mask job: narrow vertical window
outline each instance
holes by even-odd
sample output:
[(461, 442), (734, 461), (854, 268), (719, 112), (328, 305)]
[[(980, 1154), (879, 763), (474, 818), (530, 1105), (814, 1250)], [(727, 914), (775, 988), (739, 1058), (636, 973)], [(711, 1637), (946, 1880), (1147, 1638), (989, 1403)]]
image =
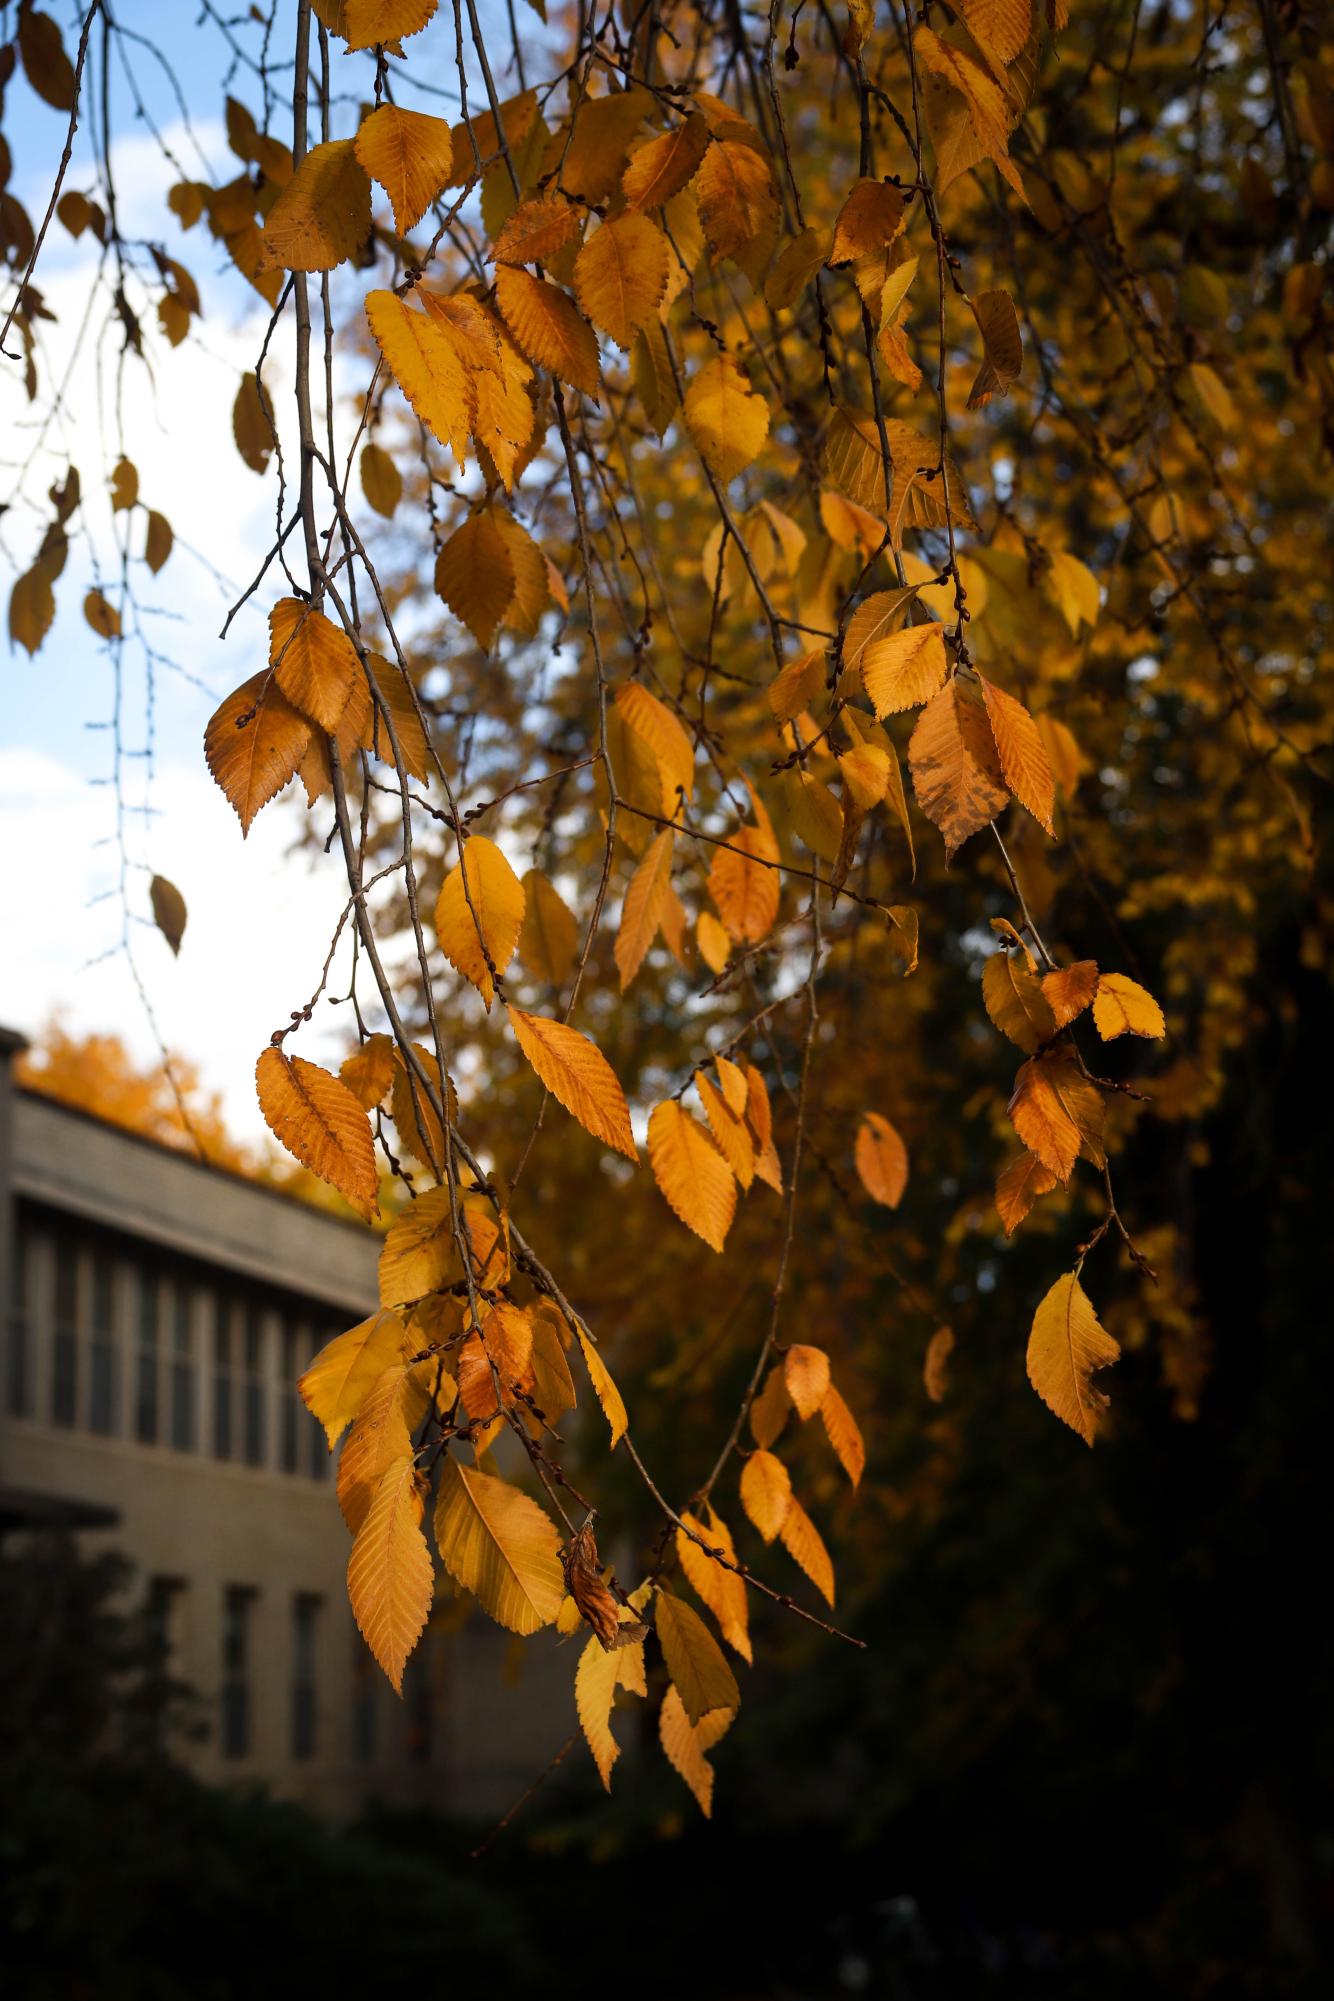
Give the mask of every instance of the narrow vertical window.
[(220, 1460), (231, 1459), (233, 1447), (233, 1317), (231, 1301), (222, 1297), (213, 1299), (213, 1455)]
[(293, 1599), (291, 1748), (293, 1760), (304, 1761), (313, 1758), (316, 1747), (317, 1717), (316, 1710), (316, 1669), (318, 1620), (322, 1601), (317, 1594), (297, 1593)]
[(251, 1749), (251, 1701), (250, 1668), (252, 1615), (256, 1593), (252, 1586), (230, 1585), (225, 1588), (223, 1614), (221, 1713), (221, 1747), (224, 1758), (232, 1760), (244, 1758)]
[(354, 1759), (360, 1764), (369, 1765), (374, 1761), (377, 1749), (377, 1702), (376, 1677), (378, 1672), (373, 1659), (356, 1625), (351, 1628), (353, 1652), (352, 1675), (353, 1681), (352, 1729)]
[(102, 1436), (116, 1431), (116, 1397), (117, 1387), (115, 1322), (116, 1262), (110, 1251), (100, 1248), (94, 1251), (91, 1262), (89, 1368), (89, 1427)]
[(296, 1473), (300, 1467), (300, 1445), (305, 1435), (306, 1413), (297, 1388), (297, 1381), (304, 1365), (304, 1348), (302, 1332), (298, 1325), (285, 1321), (282, 1334), (281, 1435), (281, 1469), (287, 1473)]
[(262, 1310), (256, 1301), (248, 1301), (244, 1308), (243, 1397), (243, 1457), (250, 1466), (262, 1465), (265, 1457), (265, 1425), (264, 1332)]
[(79, 1333), (78, 1329), (79, 1251), (76, 1238), (62, 1231), (55, 1238), (55, 1322), (52, 1354), (51, 1421), (58, 1426), (74, 1426), (78, 1414), (78, 1387)]
[(160, 1346), (159, 1342), (160, 1284), (158, 1272), (150, 1265), (141, 1265), (138, 1272), (139, 1290), (136, 1372), (135, 1435), (141, 1443), (156, 1444), (159, 1436)]
[(184, 1278), (177, 1277), (170, 1288), (171, 1310), (171, 1446), (177, 1451), (192, 1451), (195, 1445), (195, 1380), (190, 1287)]
[(8, 1303), (6, 1362), (6, 1406), (10, 1415), (21, 1417), (31, 1415), (31, 1346), (27, 1291), (28, 1281), (28, 1238), (23, 1222), (15, 1216)]
[(145, 1621), (148, 1657), (144, 1686), (144, 1749), (160, 1754), (166, 1749), (167, 1725), (173, 1686), (173, 1668), (179, 1648), (180, 1611), (186, 1585), (179, 1577), (155, 1576), (150, 1579), (145, 1609)]

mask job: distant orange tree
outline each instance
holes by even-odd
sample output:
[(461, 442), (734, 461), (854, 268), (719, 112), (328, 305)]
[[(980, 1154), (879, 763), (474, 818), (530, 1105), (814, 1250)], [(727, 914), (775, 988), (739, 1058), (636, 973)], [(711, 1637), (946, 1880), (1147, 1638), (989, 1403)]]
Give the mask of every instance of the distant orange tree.
[[(303, 0), (197, 29), (227, 51), (229, 181), (175, 180), (168, 206), (207, 264), (227, 256), (271, 314), (232, 411), (236, 449), (275, 491), (275, 542), (253, 584), (271, 639), (208, 724), (204, 755), (245, 830), (287, 786), (348, 885), (330, 957), (258, 1058), (261, 1109), (291, 1154), (370, 1216), (385, 1160), (408, 1198), (383, 1246), (380, 1313), (330, 1344), (302, 1382), (339, 1458), (355, 1616), (395, 1687), (445, 1574), (513, 1633), (589, 1628), (574, 1678), (580, 1723), (609, 1783), (617, 1693), (659, 1698), (663, 1748), (708, 1811), (711, 1749), (735, 1717), (756, 1594), (834, 1632), (835, 1568), (817, 1514), (850, 1546), (884, 1546), (896, 1504), (884, 1489), (857, 1515), (869, 1384), (898, 1356), (900, 1429), (988, 1342), (1022, 1357), (1036, 1395), (1088, 1445), (1113, 1423), (1102, 1372), (1152, 1341), (1176, 1410), (1195, 1411), (1208, 1363), (1191, 1280), (1190, 1219), (1136, 1160), (1192, 1161), (1264, 999), (1265, 925), (1298, 910), (1312, 962), (1327, 951), (1327, 907), (1309, 894), (1327, 807), (1331, 323), (1325, 250), (1334, 191), (1334, 72), (1314, 9), (1076, 9), (1021, 0), (845, 7), (563, 6), (505, 29), (473, 0)], [(95, 166), (60, 172), (37, 225), (4, 196), (14, 294), (7, 324), (39, 410), (60, 398), (42, 363), (38, 253), (49, 222), (97, 240), (107, 329), (129, 370), (196, 336), (202, 286), (175, 253), (121, 233), (103, 133)], [(144, 642), (139, 607), (174, 538), (119, 434), (106, 465), (118, 544), (82, 604), (113, 660)], [(145, 69), (127, 4), (89, 7), (76, 45), (25, 3), (7, 59), (71, 124), (112, 63)], [(9, 607), (12, 638), (36, 654), (82, 528), (80, 467), (45, 451), (19, 474), (41, 517)], [(297, 1053), (301, 1029), (332, 996), (356, 1031), (339, 1075)], [(606, 1493), (613, 1531), (648, 1522), (631, 1577), (611, 1574), (594, 1537)], [(559, 1432), (580, 1399), (600, 1405), (611, 1468)], [(927, 1429), (906, 1488), (925, 1504), (950, 1455), (946, 1434)], [(183, 909), (158, 882), (177, 943)]]

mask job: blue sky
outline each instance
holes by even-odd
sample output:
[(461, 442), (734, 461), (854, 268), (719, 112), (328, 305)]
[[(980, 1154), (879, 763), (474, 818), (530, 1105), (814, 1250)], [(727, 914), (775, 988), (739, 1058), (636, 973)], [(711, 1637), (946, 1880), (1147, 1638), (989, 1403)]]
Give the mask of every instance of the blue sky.
[[(126, 436), (145, 502), (168, 516), (179, 540), (156, 580), (137, 565), (151, 646), (177, 664), (154, 670), (153, 765), (146, 758), (146, 664), (134, 644), (123, 653), (123, 780), (133, 916), (146, 917), (149, 871), (170, 876), (186, 896), (191, 918), (179, 962), (145, 923), (133, 924), (136, 956), (168, 1041), (196, 1061), (241, 1131), (256, 1130), (252, 1065), (272, 1030), (311, 994), (345, 892), (338, 865), (291, 855), (298, 819), (282, 801), (260, 816), (247, 842), (202, 764), (202, 730), (217, 701), (264, 662), (269, 586), (240, 612), (225, 647), (218, 636), (229, 603), (260, 564), (272, 532), (274, 487), (242, 464), (231, 442), (231, 409), (241, 372), (254, 364), (268, 310), (225, 265), (204, 224), (184, 234), (164, 203), (177, 173), (139, 119), (125, 77), (113, 73), (113, 160), (124, 233), (154, 240), (191, 269), (204, 300), (198, 338), (173, 351), (154, 331), (151, 374), (132, 359), (125, 371)], [(118, 452), (113, 410), (119, 340), (108, 336), (89, 344), (72, 372), (66, 433), (82, 477), (88, 543), (77, 539), (57, 591), (57, 622), (34, 660), (6, 645), (0, 731), (0, 837), (16, 864), (10, 934), (22, 942), (0, 973), (0, 1020), (32, 1034), (55, 1008), (76, 1028), (116, 1031), (146, 1060), (155, 1046), (125, 958), (115, 951), (122, 926), (110, 718), (116, 698), (110, 658), (83, 620), (81, 603), (98, 570), (114, 577), (117, 558), (106, 482)], [(228, 178), (237, 170), (221, 125), (226, 46), (184, 0), (120, 0), (116, 17), (146, 38), (131, 54), (147, 111), (190, 176)], [(35, 424), (14, 363), (0, 367), (0, 547), (4, 584), (34, 557), (46, 516), (46, 490), (64, 455), (38, 457), (18, 483)], [(58, 319), (45, 333), (44, 382), (61, 374), (96, 272), (97, 245), (53, 222), (36, 279)], [(36, 221), (44, 210), (67, 121), (32, 95), (18, 72), (8, 90), (4, 125), (16, 163), (11, 186)], [(424, 75), (453, 80), (452, 23), (443, 20), (411, 46)], [(94, 123), (83, 122), (65, 186), (94, 193)], [(370, 83), (368, 58), (335, 54), (334, 80), (352, 105)], [(174, 66), (200, 152), (193, 149), (170, 83), (147, 43)], [(306, 1055), (339, 1054), (343, 1039), (315, 1026), (300, 1043)], [(291, 323), (279, 329), (269, 375), (280, 397)], [(241, 69), (229, 87), (258, 114), (258, 79)], [(290, 40), (293, 7), (281, 8), (275, 48)], [(448, 117), (456, 110), (451, 94), (417, 102)], [(54, 6), (73, 51), (72, 10)]]

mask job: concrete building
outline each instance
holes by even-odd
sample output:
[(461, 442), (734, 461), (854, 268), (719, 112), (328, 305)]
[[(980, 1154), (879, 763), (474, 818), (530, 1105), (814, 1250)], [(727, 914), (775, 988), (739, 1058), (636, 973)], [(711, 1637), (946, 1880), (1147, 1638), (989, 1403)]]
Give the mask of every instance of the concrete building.
[(333, 1468), (320, 1427), (300, 1402), (294, 1382), (317, 1348), (375, 1307), (378, 1242), (372, 1231), (118, 1129), (14, 1084), (11, 1065), (23, 1038), (0, 1028), (0, 1295), (6, 1322), (0, 1404), (0, 1525), (11, 1530), (57, 1522), (129, 1558), (169, 1641), (172, 1670), (202, 1697), (207, 1734), (175, 1748), (204, 1779), (259, 1782), (319, 1809), (345, 1815), (373, 1797), (479, 1815), (501, 1810), (546, 1763), (572, 1725), (572, 1661), (556, 1663), (551, 1633), (520, 1646), (477, 1616), (454, 1632), (429, 1631), (410, 1665), (401, 1703), (365, 1649), (346, 1605), (348, 1540), (333, 1492)]

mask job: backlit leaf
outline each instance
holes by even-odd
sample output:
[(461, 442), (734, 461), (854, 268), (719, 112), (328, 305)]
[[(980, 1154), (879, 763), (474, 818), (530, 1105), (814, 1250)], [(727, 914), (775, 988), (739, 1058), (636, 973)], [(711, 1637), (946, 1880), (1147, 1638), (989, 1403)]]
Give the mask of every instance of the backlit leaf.
[(648, 1147), (653, 1174), (667, 1202), (682, 1222), (716, 1251), (721, 1253), (736, 1210), (736, 1179), (706, 1129), (676, 1102), (669, 1100), (658, 1105), (651, 1114), (648, 1131)]
[(365, 1112), (346, 1085), (330, 1073), (300, 1057), (289, 1058), (280, 1050), (271, 1046), (262, 1052), (255, 1073), (260, 1107), (268, 1125), (288, 1151), (315, 1174), (340, 1191), (353, 1207), (369, 1218), (378, 1204), (374, 1138)]
[(456, 970), (478, 988), (489, 1011), (494, 994), (494, 977), (504, 975), (517, 946), (525, 908), (524, 889), (503, 852), (485, 836), (473, 835), (464, 846), (462, 859), (448, 874), (435, 907), (435, 925), (442, 951)]
[(1162, 1039), (1166, 1034), (1166, 1023), (1160, 1006), (1148, 991), (1125, 975), (1103, 973), (1099, 978), (1092, 1005), (1095, 1029), (1106, 1042), (1126, 1033), (1152, 1039)]
[(542, 1083), (588, 1132), (635, 1162), (638, 1158), (623, 1090), (609, 1063), (591, 1039), (566, 1024), (523, 1012), (511, 1005), (508, 1016), (523, 1053)]
[(906, 1187), (909, 1169), (907, 1148), (897, 1130), (888, 1119), (876, 1112), (864, 1112), (856, 1137), (855, 1162), (858, 1174), (867, 1192), (876, 1201), (892, 1208), (898, 1207)]
[(473, 1594), (490, 1617), (509, 1630), (526, 1637), (554, 1620), (565, 1593), (557, 1530), (544, 1509), (518, 1488), (447, 1455), (442, 1464), (434, 1521), (436, 1541), (444, 1567), (460, 1586)]
[(304, 272), (329, 271), (352, 255), (369, 236), (371, 221), (370, 183), (350, 140), (333, 140), (315, 146), (299, 164), (270, 213), (263, 233), (259, 270), (285, 269)]
[(271, 671), (255, 675), (227, 697), (211, 719), (204, 735), (205, 756), (210, 772), (236, 812), (245, 835), (257, 814), (294, 776), (311, 740), (311, 724), (286, 698)]
[(421, 1525), (424, 1508), (422, 1485), (411, 1454), (406, 1452), (386, 1467), (356, 1538), (348, 1565), (348, 1594), (356, 1622), (371, 1651), (397, 1692), (401, 1692), (403, 1669), (428, 1619), (434, 1588), (434, 1575), (429, 1550)]
[(784, 1380), (792, 1404), (803, 1421), (809, 1419), (820, 1409), (830, 1385), (830, 1367), (828, 1355), (823, 1349), (803, 1344), (794, 1344), (788, 1348), (784, 1358)]
[(759, 1449), (749, 1455), (743, 1465), (740, 1483), (741, 1501), (747, 1515), (766, 1542), (773, 1542), (781, 1531), (793, 1499), (790, 1479), (785, 1465), (766, 1449)]
[(1109, 1398), (1092, 1384), (1093, 1374), (1119, 1360), (1120, 1346), (1099, 1323), (1095, 1312), (1075, 1273), (1060, 1276), (1044, 1297), (1034, 1314), (1027, 1352), (1027, 1369), (1030, 1383), (1050, 1409), (1092, 1446), (1103, 1412), (1108, 1408)]
[(723, 1653), (697, 1612), (686, 1601), (659, 1587), (654, 1600), (654, 1622), (672, 1683), (679, 1692), (688, 1720), (696, 1724), (711, 1711), (721, 1709), (737, 1710), (741, 1701), (736, 1681)]

